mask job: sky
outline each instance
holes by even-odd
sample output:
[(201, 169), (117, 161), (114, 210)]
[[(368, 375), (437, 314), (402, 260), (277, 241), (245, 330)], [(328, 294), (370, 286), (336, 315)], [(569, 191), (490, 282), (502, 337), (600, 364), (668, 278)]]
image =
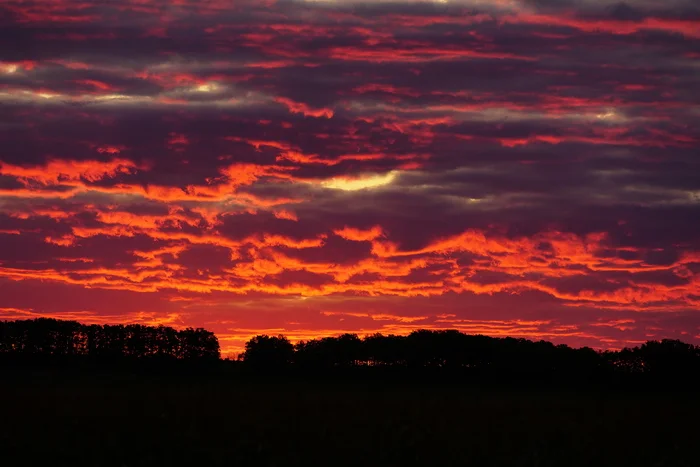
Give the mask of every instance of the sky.
[(468, 333), (520, 337), (601, 349), (633, 346), (650, 339), (673, 338), (700, 345), (700, 8), (694, 0), (629, 0), (454, 0), (421, 2), (406, 0), (4, 0), (0, 5), (0, 319), (51, 317), (85, 322), (205, 327), (217, 333), (224, 355), (234, 355), (254, 334), (285, 334), (293, 341), (343, 333), (407, 333), (414, 329), (458, 329)]

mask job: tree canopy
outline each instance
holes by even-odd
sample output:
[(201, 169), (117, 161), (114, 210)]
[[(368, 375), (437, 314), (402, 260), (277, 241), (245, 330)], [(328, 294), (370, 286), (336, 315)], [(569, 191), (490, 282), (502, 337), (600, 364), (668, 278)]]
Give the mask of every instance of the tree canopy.
[(124, 325), (85, 325), (75, 321), (67, 321), (45, 318), (29, 320), (0, 321), (0, 355), (11, 356), (75, 357), (83, 356), (106, 360), (113, 359), (133, 359), (156, 358), (189, 360), (220, 359), (220, 350), (218, 340), (212, 332), (200, 328), (196, 329), (190, 328), (179, 330), (163, 326), (154, 327), (136, 324)]
[[(405, 336), (374, 334), (361, 337), (353, 333), (292, 343), (286, 336), (258, 335), (249, 340), (239, 358), (245, 367), (268, 374), (291, 370), (309, 374), (345, 373), (361, 369), (377, 374), (393, 374), (397, 371), (406, 374), (459, 374), (490, 378), (550, 380), (556, 378), (596, 379), (640, 375), (653, 376), (666, 381), (688, 380), (700, 376), (700, 347), (676, 340), (649, 341), (637, 347), (611, 351), (597, 351), (587, 347), (574, 348), (545, 341), (532, 341), (520, 338), (497, 338), (480, 335), (469, 335), (456, 330), (416, 330)], [(164, 326), (124, 325), (87, 325), (72, 321), (40, 318), (21, 321), (0, 321), (0, 358), (22, 361), (35, 358), (48, 358), (68, 360), (90, 359), (102, 362), (115, 361), (221, 361), (219, 343), (214, 333), (200, 328), (176, 329)]]
[(378, 367), (386, 369), (437, 369), (492, 376), (517, 376), (538, 378), (549, 376), (588, 378), (615, 375), (643, 374), (676, 378), (696, 377), (700, 372), (700, 347), (674, 340), (650, 341), (639, 347), (603, 352), (586, 347), (576, 349), (565, 345), (557, 345), (543, 340), (534, 341), (518, 338), (496, 338), (480, 335), (470, 335), (454, 330), (417, 330), (405, 336), (373, 334), (361, 338), (353, 333), (304, 341), (293, 345), (283, 336), (272, 337), (264, 335), (257, 336), (250, 340), (240, 358), (252, 368), (265, 369), (277, 369), (286, 366), (315, 372), (354, 367)]

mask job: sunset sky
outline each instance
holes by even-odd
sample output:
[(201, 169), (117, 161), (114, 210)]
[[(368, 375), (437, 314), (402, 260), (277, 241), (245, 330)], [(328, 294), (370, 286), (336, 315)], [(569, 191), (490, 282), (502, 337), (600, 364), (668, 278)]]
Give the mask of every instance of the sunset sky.
[(233, 354), (255, 333), (284, 334), (295, 340), (342, 333), (407, 333), (416, 328), (450, 328), (496, 336), (515, 336), (597, 348), (618, 348), (667, 337), (700, 344), (700, 8), (695, 0), (454, 0), (421, 2), (406, 0), (4, 0), (0, 5), (0, 320), (46, 316), (92, 323), (133, 323), (204, 327), (217, 333), (225, 356)]

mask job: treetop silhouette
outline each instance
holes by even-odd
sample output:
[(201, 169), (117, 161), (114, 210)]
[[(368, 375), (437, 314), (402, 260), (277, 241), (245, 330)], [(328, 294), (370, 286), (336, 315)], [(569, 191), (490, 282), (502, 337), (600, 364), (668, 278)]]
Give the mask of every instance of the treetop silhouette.
[[(493, 378), (529, 378), (543, 380), (551, 378), (600, 379), (638, 375), (651, 375), (667, 381), (686, 380), (700, 376), (700, 347), (675, 340), (650, 341), (638, 347), (612, 351), (596, 351), (587, 347), (577, 349), (544, 341), (532, 341), (520, 338), (497, 338), (480, 335), (470, 335), (454, 330), (416, 330), (405, 336), (373, 334), (361, 338), (353, 333), (292, 343), (284, 336), (258, 335), (249, 340), (239, 358), (244, 367), (268, 374), (296, 369), (305, 374), (325, 374), (330, 371), (336, 373), (364, 367), (375, 374), (398, 372), (420, 374), (425, 371)], [(0, 358), (20, 361), (47, 358), (71, 361), (86, 359), (102, 362), (123, 361), (163, 361), (222, 362), (218, 340), (211, 331), (190, 328), (179, 330), (164, 326), (124, 325), (86, 325), (73, 321), (40, 318), (26, 321), (0, 321)], [(235, 366), (235, 362), (227, 360), (228, 364)]]
[(189, 328), (178, 331), (170, 327), (160, 326), (156, 327), (136, 324), (126, 325), (86, 325), (73, 321), (65, 321), (47, 318), (40, 318), (32, 320), (0, 321), (0, 355), (51, 357), (89, 357), (103, 360), (156, 358), (167, 359), (198, 360), (217, 360), (221, 357), (218, 340), (212, 332), (200, 328), (196, 329)]
[(513, 376), (539, 378), (550, 376), (585, 378), (594, 378), (616, 375), (642, 374), (680, 378), (689, 378), (700, 375), (700, 347), (674, 340), (650, 341), (638, 348), (599, 352), (587, 347), (575, 349), (565, 345), (557, 345), (541, 340), (536, 342), (520, 338), (496, 338), (480, 335), (470, 335), (454, 330), (417, 330), (405, 336), (373, 334), (361, 338), (353, 333), (304, 341), (293, 345), (283, 336), (272, 337), (264, 335), (254, 337), (246, 343), (245, 352), (238, 357), (251, 368), (268, 370), (285, 368), (295, 368), (318, 372), (356, 367), (378, 367), (386, 369), (432, 369), (492, 376)]

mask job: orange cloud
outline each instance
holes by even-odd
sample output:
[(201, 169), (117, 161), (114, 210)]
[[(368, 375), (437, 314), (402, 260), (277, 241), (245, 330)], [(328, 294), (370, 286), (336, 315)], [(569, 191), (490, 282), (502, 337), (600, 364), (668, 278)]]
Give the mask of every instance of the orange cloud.
[(326, 316), (336, 316), (345, 317), (343, 316), (362, 318), (368, 318), (374, 321), (395, 321), (403, 323), (411, 323), (419, 321), (424, 321), (430, 318), (427, 316), (402, 316), (379, 313), (342, 312), (328, 311), (320, 311), (321, 315)]
[(138, 166), (132, 161), (125, 159), (115, 159), (105, 162), (93, 160), (77, 161), (54, 159), (42, 166), (18, 166), (0, 162), (0, 173), (16, 177), (20, 180), (27, 183), (32, 182), (44, 185), (56, 185), (64, 182), (85, 180), (91, 182), (95, 182), (107, 178), (112, 178), (120, 174), (129, 174), (143, 168)]
[(283, 219), (295, 221), (299, 221), (297, 216), (294, 212), (286, 210), (276, 210), (273, 212), (275, 217), (279, 219)]
[(347, 240), (358, 241), (369, 241), (374, 240), (385, 235), (381, 227), (382, 226), (374, 226), (368, 230), (363, 230), (349, 227), (345, 226), (344, 228), (332, 231), (337, 235)]

